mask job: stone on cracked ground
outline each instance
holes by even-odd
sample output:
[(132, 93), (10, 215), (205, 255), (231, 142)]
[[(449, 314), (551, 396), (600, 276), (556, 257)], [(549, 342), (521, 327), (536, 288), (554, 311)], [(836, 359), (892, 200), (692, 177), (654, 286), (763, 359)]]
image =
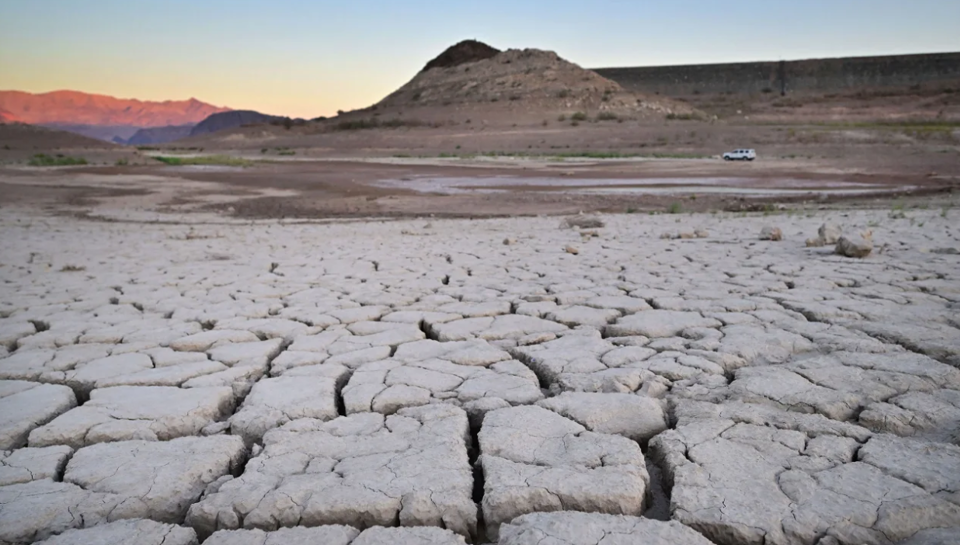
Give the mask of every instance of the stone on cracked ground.
[(247, 444), (259, 442), (265, 432), (292, 420), (303, 418), (310, 418), (322, 420), (331, 420), (338, 417), (337, 399), (339, 391), (350, 376), (350, 371), (345, 367), (337, 365), (320, 365), (296, 369), (313, 371), (310, 375), (287, 375), (277, 378), (262, 379), (255, 384), (238, 412), (230, 418), (232, 433), (241, 436)]
[[(720, 545), (776, 543), (809, 545), (825, 537), (842, 544), (895, 542), (909, 537), (920, 530), (960, 524), (960, 506), (955, 501), (956, 477), (947, 477), (942, 468), (960, 466), (959, 453), (928, 449), (926, 444), (874, 436), (862, 447), (855, 439), (815, 433), (709, 419), (664, 432), (651, 441), (651, 453), (664, 469), (671, 492), (672, 516)], [(889, 467), (908, 460), (908, 468)]]
[(73, 391), (65, 386), (44, 384), (22, 381), (0, 381), (0, 450), (19, 448), (26, 445), (29, 433), (36, 428), (49, 422), (58, 416), (76, 407), (76, 399)]
[(430, 405), (402, 410), (388, 417), (375, 413), (356, 414), (326, 422), (310, 419), (296, 420), (264, 434), (262, 453), (249, 461), (241, 477), (225, 480), (208, 490), (204, 498), (190, 508), (186, 521), (203, 538), (219, 529), (256, 528), (271, 531), (281, 527), (344, 524), (360, 528), (375, 526), (430, 526), (445, 527), (465, 536), (475, 535), (476, 507), (472, 499), (473, 480), (467, 453), (469, 434), (467, 415), (459, 408), (449, 405)]
[(24, 448), (8, 451), (0, 451), (0, 486), (27, 482), (42, 479), (56, 479), (62, 472), (68, 459), (73, 452), (72, 448), (65, 446), (52, 446), (41, 448)]
[(479, 459), (484, 475), (484, 492), (482, 506), (488, 538), (496, 539), (500, 525), (524, 514), (541, 511), (570, 510), (613, 514), (640, 515), (644, 508), (649, 479), (643, 455), (638, 444), (623, 437), (592, 432), (575, 422), (536, 405), (495, 410), (486, 415), (479, 436), (481, 455)]
[(199, 499), (207, 486), (221, 477), (238, 471), (245, 458), (246, 451), (240, 438), (228, 436), (210, 437), (186, 437), (164, 442), (128, 441), (98, 444), (78, 450), (67, 465), (63, 478), (64, 482), (74, 484), (88, 491), (116, 495), (125, 499), (111, 514), (112, 519), (142, 517), (168, 523), (182, 523), (188, 507)]
[(77, 448), (95, 443), (138, 439), (152, 441), (162, 441), (189, 435), (198, 435), (201, 429), (231, 413), (234, 406), (233, 390), (225, 387), (217, 388), (121, 387), (94, 389), (88, 402), (62, 414), (45, 425), (33, 430), (28, 438), (30, 446), (68, 445)]
[(620, 435), (644, 444), (652, 437), (667, 429), (667, 419), (660, 402), (651, 398), (632, 394), (563, 392), (561, 395), (540, 401), (536, 404), (575, 421), (592, 432)]
[(523, 515), (500, 527), (499, 545), (536, 545), (548, 543), (552, 545), (623, 545), (632, 544), (655, 545), (711, 545), (711, 542), (695, 531), (675, 521), (666, 522), (639, 517), (567, 511), (535, 513)]
[(147, 519), (140, 520), (122, 520), (88, 528), (68, 530), (61, 534), (52, 537), (42, 542), (46, 545), (198, 545), (197, 536), (192, 529), (169, 524), (160, 523)]

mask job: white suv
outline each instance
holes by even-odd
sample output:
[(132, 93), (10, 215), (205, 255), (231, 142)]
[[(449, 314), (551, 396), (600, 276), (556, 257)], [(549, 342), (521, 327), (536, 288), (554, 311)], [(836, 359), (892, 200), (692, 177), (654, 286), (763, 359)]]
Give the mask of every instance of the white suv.
[(754, 149), (738, 149), (731, 152), (724, 153), (722, 157), (727, 161), (736, 160), (740, 160), (753, 161), (756, 157), (756, 153)]

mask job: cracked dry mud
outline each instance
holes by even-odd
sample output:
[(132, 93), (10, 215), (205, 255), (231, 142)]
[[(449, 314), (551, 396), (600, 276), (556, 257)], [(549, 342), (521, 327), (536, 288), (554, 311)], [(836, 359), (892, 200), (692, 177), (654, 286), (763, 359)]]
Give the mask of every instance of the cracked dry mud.
[[(664, 216), (608, 216), (596, 236), (583, 237), (554, 218), (323, 223), (243, 222), (184, 217), (195, 224), (87, 221), (5, 209), (0, 222), (0, 543), (270, 545), (308, 543), (355, 545), (476, 543), (593, 545), (623, 543), (758, 545), (928, 545), (960, 542), (960, 276), (960, 230), (951, 216), (916, 210), (912, 221), (892, 219), (882, 210), (751, 217), (683, 215), (677, 228), (706, 230), (708, 238), (662, 239)], [(824, 222), (841, 226), (840, 234), (873, 229), (874, 253), (860, 260), (804, 243)], [(757, 240), (768, 223), (782, 230), (783, 240)]]

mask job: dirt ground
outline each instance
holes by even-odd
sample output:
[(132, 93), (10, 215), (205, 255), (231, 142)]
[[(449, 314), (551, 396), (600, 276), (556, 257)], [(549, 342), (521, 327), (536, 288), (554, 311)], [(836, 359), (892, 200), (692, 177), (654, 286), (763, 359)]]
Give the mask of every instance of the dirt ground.
[[(756, 210), (825, 205), (840, 201), (846, 206), (886, 202), (915, 195), (935, 200), (960, 188), (960, 127), (956, 89), (942, 88), (796, 97), (763, 96), (753, 97), (702, 96), (679, 98), (698, 110), (692, 118), (657, 116), (598, 118), (599, 112), (587, 111), (579, 122), (571, 112), (535, 109), (523, 101), (411, 105), (349, 112), (342, 117), (350, 121), (380, 119), (378, 128), (344, 127), (336, 118), (293, 126), (255, 125), (149, 148), (122, 147), (23, 126), (0, 125), (0, 207), (32, 203), (70, 214), (100, 215), (104, 207), (127, 212), (187, 213), (208, 212), (242, 218), (293, 218), (304, 219), (423, 216), (474, 217), (602, 212)], [(172, 166), (159, 163), (157, 156), (217, 156), (243, 160), (246, 166)], [(40, 169), (26, 164), (37, 153), (85, 158), (88, 166)], [(756, 148), (759, 158), (753, 163), (723, 162), (721, 153), (743, 147)], [(403, 121), (388, 128), (382, 124), (390, 119)]]
[[(60, 213), (102, 215), (100, 209), (144, 210), (168, 213), (209, 212), (245, 218), (287, 218), (402, 217), (407, 216), (478, 217), (575, 213), (580, 212), (737, 211), (763, 210), (844, 202), (845, 206), (913, 196), (949, 196), (957, 186), (957, 178), (916, 173), (886, 173), (874, 170), (836, 168), (822, 162), (813, 168), (806, 161), (768, 159), (750, 163), (729, 163), (714, 159), (549, 160), (526, 158), (450, 159), (390, 158), (386, 159), (294, 160), (257, 163), (247, 167), (201, 166), (94, 166), (67, 168), (0, 167), (0, 206), (38, 205)], [(451, 190), (435, 190), (428, 182), (455, 180), (459, 183)]]

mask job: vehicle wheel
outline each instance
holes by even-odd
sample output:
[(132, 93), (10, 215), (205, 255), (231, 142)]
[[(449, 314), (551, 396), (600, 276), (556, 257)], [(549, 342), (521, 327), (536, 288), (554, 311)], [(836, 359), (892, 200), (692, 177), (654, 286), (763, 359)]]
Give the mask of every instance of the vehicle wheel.
[(753, 158), (747, 158), (748, 159), (746, 160), (751, 162), (755, 159)]
[(723, 157), (723, 160), (726, 161), (731, 161), (731, 158), (729, 157)]

